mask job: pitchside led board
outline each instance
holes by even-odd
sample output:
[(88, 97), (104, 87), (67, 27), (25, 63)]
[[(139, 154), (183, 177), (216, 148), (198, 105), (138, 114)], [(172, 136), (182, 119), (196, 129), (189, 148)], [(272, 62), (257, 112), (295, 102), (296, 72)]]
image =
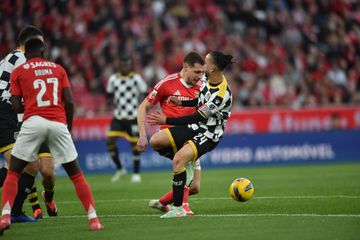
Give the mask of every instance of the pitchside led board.
[[(272, 110), (255, 110), (234, 112), (228, 122), (225, 135), (216, 149), (202, 157), (201, 162), (203, 168), (280, 164), (303, 163), (325, 163), (347, 161), (360, 161), (360, 107), (348, 107), (334, 108), (321, 108), (301, 110), (290, 110), (286, 109)], [(114, 170), (114, 166), (106, 149), (105, 138), (110, 118), (99, 118), (95, 119), (76, 119), (73, 134), (77, 140), (76, 145), (79, 153), (81, 166), (87, 172), (106, 172)], [(150, 170), (171, 169), (171, 161), (160, 156), (149, 148), (141, 155), (142, 159), (141, 165), (143, 170)], [(131, 150), (128, 142), (120, 139), (118, 146), (121, 153), (121, 158), (128, 170), (132, 168)], [(150, 128), (149, 136), (158, 129)]]
[[(360, 107), (347, 107), (337, 108), (333, 107), (301, 110), (290, 110), (286, 109), (272, 110), (246, 110), (233, 113), (227, 124), (226, 133), (217, 148), (200, 159), (203, 168), (247, 166), (280, 164), (305, 163), (326, 163), (348, 161), (360, 161)], [(93, 118), (91, 119), (76, 119), (74, 123), (73, 134), (79, 155), (79, 161), (83, 170), (88, 173), (101, 173), (114, 171), (114, 166), (106, 149), (105, 138), (111, 118)], [(171, 169), (171, 161), (160, 156), (149, 148), (141, 155), (142, 159), (141, 166), (143, 170), (150, 170)], [(131, 150), (129, 143), (123, 140), (119, 140), (118, 145), (122, 161), (128, 169), (132, 168)], [(61, 175), (65, 172), (59, 167), (56, 174)], [(149, 136), (158, 129), (150, 128)]]

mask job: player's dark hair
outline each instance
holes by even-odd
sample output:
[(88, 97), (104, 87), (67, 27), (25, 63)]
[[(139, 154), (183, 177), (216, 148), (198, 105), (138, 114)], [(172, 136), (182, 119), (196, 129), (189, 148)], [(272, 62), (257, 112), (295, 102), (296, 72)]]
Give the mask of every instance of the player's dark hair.
[(25, 54), (27, 58), (34, 57), (42, 57), (45, 50), (45, 46), (43, 41), (37, 38), (33, 38), (26, 41), (25, 46)]
[(225, 68), (235, 62), (232, 61), (233, 56), (231, 55), (227, 55), (222, 53), (222, 52), (217, 51), (213, 51), (209, 53), (213, 61), (213, 62), (217, 68), (221, 71), (223, 71)]
[(17, 46), (19, 46), (25, 44), (25, 42), (31, 38), (33, 38), (37, 36), (42, 36), (44, 35), (42, 31), (36, 27), (31, 25), (27, 26), (22, 29), (21, 30), (18, 35), (17, 42)]
[(195, 64), (196, 63), (200, 63), (198, 64), (204, 65), (204, 61), (203, 59), (198, 53), (194, 52), (190, 52), (185, 56), (184, 60), (184, 64), (185, 63), (189, 64), (192, 68)]

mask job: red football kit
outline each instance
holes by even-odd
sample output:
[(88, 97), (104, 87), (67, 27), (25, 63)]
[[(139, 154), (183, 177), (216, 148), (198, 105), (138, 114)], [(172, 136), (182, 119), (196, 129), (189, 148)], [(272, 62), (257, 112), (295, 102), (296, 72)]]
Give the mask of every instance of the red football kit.
[(33, 58), (16, 68), (11, 75), (11, 94), (14, 96), (18, 96), (23, 97), (25, 103), (24, 110), (24, 115), (23, 119), (24, 121), (31, 116), (36, 115), (40, 116), (49, 120), (66, 123), (66, 116), (62, 100), (62, 90), (70, 86), (69, 80), (65, 71), (61, 66), (52, 62), (39, 58)]
[[(191, 100), (199, 96), (200, 84), (193, 86), (186, 83), (179, 73), (174, 73), (166, 77), (155, 86), (152, 91), (148, 94), (147, 99), (150, 103), (154, 105), (159, 103), (162, 110), (166, 117), (177, 117), (189, 115), (194, 114), (195, 110), (195, 107), (182, 107), (168, 102), (169, 96), (174, 96), (183, 101)], [(161, 125), (160, 129), (168, 128), (170, 125)]]

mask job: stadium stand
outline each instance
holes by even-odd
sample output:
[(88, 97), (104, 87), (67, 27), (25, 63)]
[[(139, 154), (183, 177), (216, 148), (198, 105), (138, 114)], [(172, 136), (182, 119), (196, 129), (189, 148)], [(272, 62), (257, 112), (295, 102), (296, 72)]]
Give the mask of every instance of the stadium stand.
[(215, 0), (162, 1), (139, 0), (135, 1), (125, 0), (83, 0), (52, 0), (48, 1), (38, 0), (29, 1), (3, 0), (0, 17), (0, 48), (1, 58), (15, 46), (16, 33), (26, 24), (33, 24), (42, 29), (47, 37), (48, 53), (50, 59), (64, 65), (73, 84), (78, 116), (109, 115), (110, 111), (103, 100), (104, 88), (109, 77), (114, 71), (119, 61), (120, 53), (125, 51), (131, 54), (134, 60), (136, 72), (141, 72), (150, 87), (168, 73), (177, 71), (185, 53), (194, 50), (204, 55), (211, 50), (219, 50), (230, 53), (241, 62), (229, 69), (228, 74), (234, 97), (235, 108), (284, 107), (298, 108), (316, 106), (359, 104), (360, 97), (360, 2), (355, 0), (320, 0), (316, 1), (304, 0), (231, 0), (227, 1)]

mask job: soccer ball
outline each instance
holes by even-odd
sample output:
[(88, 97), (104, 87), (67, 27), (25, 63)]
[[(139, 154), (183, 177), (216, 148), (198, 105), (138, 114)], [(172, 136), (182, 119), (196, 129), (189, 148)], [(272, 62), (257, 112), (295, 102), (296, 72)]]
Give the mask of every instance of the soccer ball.
[(230, 191), (230, 195), (234, 200), (238, 201), (243, 202), (247, 201), (251, 199), (254, 193), (254, 188), (252, 182), (245, 178), (238, 178), (234, 180), (230, 186), (229, 193)]

